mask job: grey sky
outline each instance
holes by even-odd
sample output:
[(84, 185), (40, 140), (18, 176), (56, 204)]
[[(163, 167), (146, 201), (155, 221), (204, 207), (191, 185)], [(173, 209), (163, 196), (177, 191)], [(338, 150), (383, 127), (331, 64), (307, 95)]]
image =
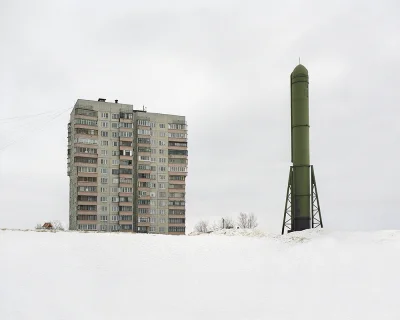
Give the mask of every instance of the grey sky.
[[(0, 1), (0, 91), (1, 119), (72, 107), (77, 99), (115, 99), (140, 107), (144, 104), (150, 112), (185, 114), (189, 125), (189, 173), (187, 192), (187, 218), (189, 232), (197, 220), (247, 211), (256, 213), (264, 230), (280, 232), (290, 160), (289, 76), (299, 57), (310, 73), (311, 160), (315, 167), (324, 223), (330, 229), (400, 229), (398, 180), (400, 175), (396, 167), (399, 157), (400, 75), (400, 3), (396, 1), (95, 1), (4, 1)], [(68, 222), (68, 178), (66, 174), (68, 112), (57, 118), (43, 117), (11, 122), (0, 121), (0, 149), (16, 139), (14, 144), (0, 151), (0, 227), (33, 227), (39, 221), (57, 219)]]

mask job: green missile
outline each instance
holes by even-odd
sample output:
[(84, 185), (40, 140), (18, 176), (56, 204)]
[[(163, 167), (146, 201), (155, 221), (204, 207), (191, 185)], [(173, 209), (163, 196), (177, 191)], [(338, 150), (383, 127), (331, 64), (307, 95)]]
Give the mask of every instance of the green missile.
[(299, 64), (290, 75), (291, 83), (291, 157), (293, 170), (292, 201), (292, 226), (291, 231), (299, 231), (311, 228), (311, 206), (310, 179), (311, 181), (310, 168), (309, 127), (309, 80), (308, 71), (303, 65)]

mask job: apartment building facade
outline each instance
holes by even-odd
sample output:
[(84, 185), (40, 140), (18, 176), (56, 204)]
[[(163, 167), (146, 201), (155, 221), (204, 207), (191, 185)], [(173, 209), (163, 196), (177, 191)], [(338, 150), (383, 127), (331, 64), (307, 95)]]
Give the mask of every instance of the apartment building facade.
[(185, 233), (185, 194), (188, 163), (187, 128), (185, 116), (151, 113), (141, 110), (134, 110), (132, 105), (115, 102), (110, 103), (103, 99), (96, 101), (78, 99), (71, 113), (68, 129), (68, 174), (70, 178), (69, 217), (69, 229), (90, 231), (154, 233), (180, 235)]

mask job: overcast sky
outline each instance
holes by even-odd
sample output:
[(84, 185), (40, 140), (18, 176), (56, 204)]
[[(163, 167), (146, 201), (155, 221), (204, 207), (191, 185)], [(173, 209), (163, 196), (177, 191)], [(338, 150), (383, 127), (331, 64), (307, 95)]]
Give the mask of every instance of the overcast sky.
[[(281, 227), (290, 161), (290, 103), (289, 76), (299, 59), (309, 69), (310, 81), (311, 161), (314, 165), (324, 223), (330, 229), (374, 230), (400, 228), (399, 162), (400, 126), (400, 36), (400, 1), (264, 1), (171, 0), (167, 1), (42, 1), (0, 0), (0, 166), (0, 227), (30, 228), (40, 221), (57, 219), (68, 223), (67, 130), (69, 111), (57, 116), (62, 111), (72, 107), (78, 98), (96, 100), (101, 97), (140, 107), (144, 104), (149, 112), (185, 115), (189, 126), (189, 176), (187, 180), (187, 224), (189, 232), (198, 219), (212, 220), (219, 216), (236, 216), (240, 211), (253, 212), (258, 216), (261, 229), (278, 233)], [(52, 111), (53, 114), (9, 120), (3, 119)]]

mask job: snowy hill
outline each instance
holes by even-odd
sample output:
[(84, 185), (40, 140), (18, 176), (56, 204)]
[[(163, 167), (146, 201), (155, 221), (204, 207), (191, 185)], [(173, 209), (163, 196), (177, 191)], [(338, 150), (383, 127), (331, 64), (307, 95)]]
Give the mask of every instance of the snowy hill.
[(372, 233), (344, 233), (313, 230), (282, 236), (236, 230), (196, 236), (177, 236), (56, 232), (15, 231), (3, 230), (0, 234), (0, 319), (230, 319), (333, 319), (337, 320), (400, 319), (399, 293), (400, 289), (400, 231), (384, 231)]

